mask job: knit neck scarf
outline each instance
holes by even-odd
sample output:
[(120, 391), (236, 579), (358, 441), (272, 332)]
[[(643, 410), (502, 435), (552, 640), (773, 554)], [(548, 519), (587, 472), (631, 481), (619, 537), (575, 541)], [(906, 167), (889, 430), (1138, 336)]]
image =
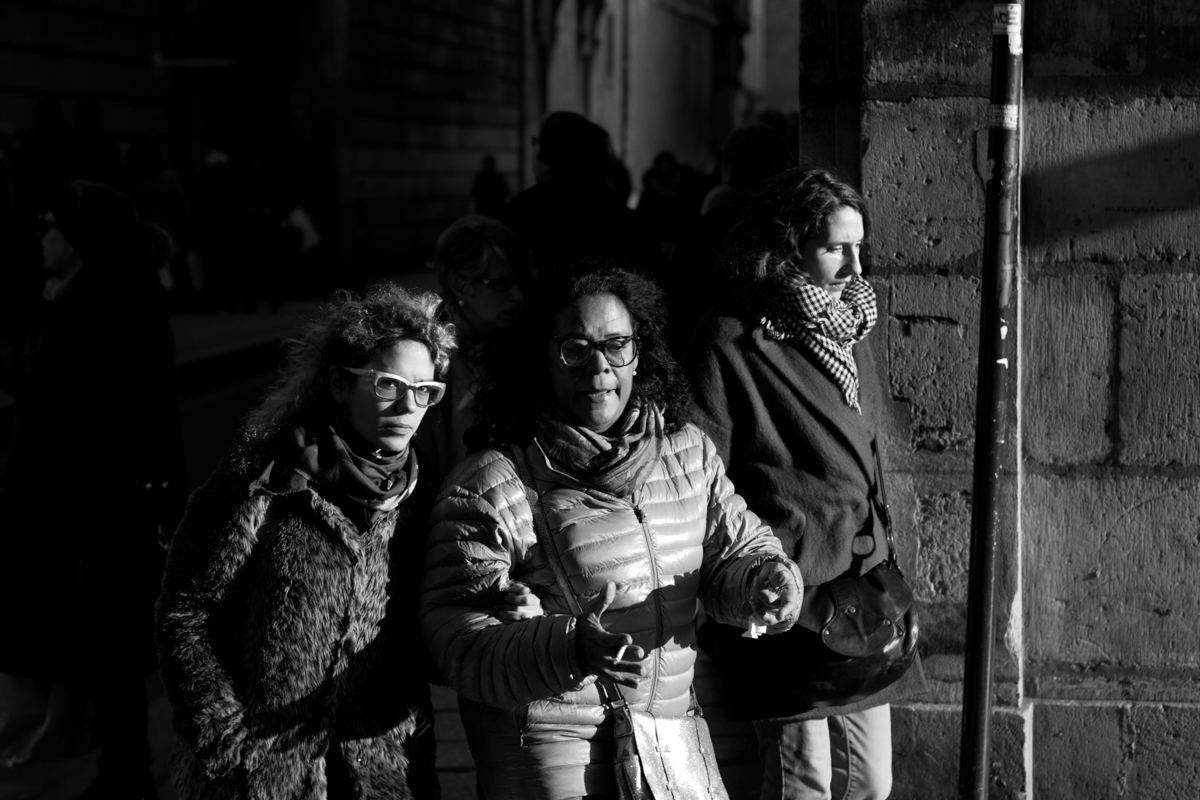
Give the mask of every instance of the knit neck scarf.
[(618, 497), (627, 497), (640, 487), (661, 453), (664, 436), (664, 422), (662, 410), (635, 397), (630, 402), (621, 418), (606, 433), (598, 433), (568, 422), (561, 414), (549, 409), (542, 409), (534, 423), (535, 438), (548, 456), (572, 476)]
[(333, 493), (335, 500), (344, 498), (366, 509), (368, 521), (375, 516), (372, 512), (383, 512), (397, 507), (415, 488), (418, 474), (417, 460), (410, 448), (393, 455), (363, 457), (353, 451), (334, 424), (313, 419), (299, 421), (281, 434), (276, 455), (276, 462), (268, 487), (274, 491), (291, 491), (313, 485), (323, 492)]
[(870, 284), (860, 276), (854, 276), (842, 290), (840, 298), (834, 298), (826, 289), (813, 285), (806, 274), (797, 270), (789, 270), (780, 281), (773, 281), (768, 289), (760, 294), (760, 320), (765, 336), (777, 340), (795, 340), (814, 356), (820, 366), (841, 390), (848, 405), (861, 413), (859, 401), (859, 382), (852, 347), (866, 336), (877, 321), (876, 295)]

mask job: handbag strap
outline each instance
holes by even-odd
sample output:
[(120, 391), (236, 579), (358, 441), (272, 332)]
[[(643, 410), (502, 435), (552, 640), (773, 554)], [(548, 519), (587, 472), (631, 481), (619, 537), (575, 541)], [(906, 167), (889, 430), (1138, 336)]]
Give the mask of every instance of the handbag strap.
[(888, 550), (888, 559), (899, 572), (899, 567), (894, 542), (891, 515), (887, 499), (879, 446), (877, 436), (871, 439), (871, 450), (874, 458), (875, 468), (874, 482), (871, 488), (871, 493), (876, 501), (877, 509), (883, 519)]
[[(552, 539), (540, 494), (537, 490), (534, 481), (530, 459), (526, 450), (514, 443), (511, 447), (511, 453), (518, 476), (522, 481), (531, 511), (535, 533), (573, 615), (579, 618), (583, 613), (582, 608), (566, 574), (559, 554)], [(614, 683), (602, 676), (596, 676), (605, 703), (616, 713), (624, 715), (631, 730), (632, 721), (626, 700)]]

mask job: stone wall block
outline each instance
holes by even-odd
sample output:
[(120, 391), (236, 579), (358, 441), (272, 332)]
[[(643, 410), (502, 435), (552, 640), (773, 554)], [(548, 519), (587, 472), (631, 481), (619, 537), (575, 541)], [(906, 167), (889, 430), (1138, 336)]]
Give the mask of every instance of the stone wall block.
[(1153, 4), (1155, 25), (1157, 34), (1154, 38), (1153, 55), (1158, 59), (1191, 62), (1200, 61), (1200, 5), (1192, 3), (1181, 3), (1176, 0), (1154, 0)]
[(1136, 98), (1117, 103), (1068, 98), (1026, 98), (1022, 194), (1022, 242), (1027, 258), (1036, 261), (1084, 261), (1127, 262), (1132, 260), (1167, 261), (1200, 253), (1200, 193), (1196, 190), (1200, 165), (1200, 106), (1189, 98)]
[(1037, 800), (1052, 800), (1074, 798), (1124, 798), (1129, 766), (1124, 741), (1126, 708), (1118, 705), (1088, 705), (1034, 703), (1033, 708), (1033, 740), (1036, 747), (1033, 774), (1033, 797)]
[(1194, 705), (1172, 705), (1136, 704), (1128, 711), (1130, 748), (1134, 752), (1135, 766), (1131, 777), (1129, 797), (1160, 798), (1177, 798), (1194, 797), (1200, 784), (1200, 708)]
[(916, 99), (906, 103), (864, 101), (862, 135), (867, 145), (862, 161), (862, 188), (872, 215), (871, 252), (874, 263), (891, 269), (950, 265), (958, 272), (964, 259), (973, 261), (983, 244), (984, 185), (975, 170), (977, 133), (986, 123), (987, 101), (974, 98), (950, 98), (933, 100)]
[(1105, 430), (1109, 409), (1110, 373), (1113, 361), (1113, 293), (1102, 275), (1080, 275), (1065, 277), (1041, 277), (1023, 285), (1023, 419), (1022, 436), (1026, 453), (1037, 462), (1060, 464), (1099, 463), (1110, 453), (1113, 444)]
[(1030, 77), (1069, 76), (1135, 75), (1141, 73), (1146, 64), (1147, 2), (1143, 0), (1045, 0), (1026, 6), (1025, 34), (1026, 42), (1026, 71)]
[(911, 404), (911, 442), (913, 450), (939, 451), (970, 447), (974, 433), (974, 411), (978, 356), (980, 289), (978, 280), (940, 276), (894, 276), (891, 280), (892, 290), (891, 313), (888, 323), (890, 390), (893, 399)]
[[(962, 719), (961, 709), (955, 706), (923, 705), (892, 705), (894, 782), (891, 800), (955, 800), (958, 796), (959, 763)], [(1021, 712), (1010, 709), (996, 709), (992, 717), (992, 757), (990, 789), (987, 796), (992, 800), (1014, 800), (1025, 797), (1023, 754), (1025, 742), (1025, 722)]]
[(990, 78), (992, 3), (971, 0), (932, 10), (928, 5), (896, 0), (868, 0), (864, 7), (865, 77), (868, 84), (904, 83), (930, 84), (987, 85)]
[(1200, 488), (1194, 480), (1157, 477), (1108, 479), (1026, 476), (1023, 489), (1025, 647), (1031, 676), (1037, 676), (1041, 663), (1054, 672), (1069, 664), (1080, 670), (1081, 681), (1090, 669), (1136, 669), (1185, 670), (1200, 667), (1200, 655), (1195, 646), (1195, 620), (1200, 613), (1200, 595), (1195, 590), (1195, 576), (1200, 563)]
[(1200, 277), (1192, 274), (1134, 275), (1123, 278), (1120, 286), (1121, 316), (1121, 369), (1120, 414), (1123, 462), (1133, 464), (1200, 464)]

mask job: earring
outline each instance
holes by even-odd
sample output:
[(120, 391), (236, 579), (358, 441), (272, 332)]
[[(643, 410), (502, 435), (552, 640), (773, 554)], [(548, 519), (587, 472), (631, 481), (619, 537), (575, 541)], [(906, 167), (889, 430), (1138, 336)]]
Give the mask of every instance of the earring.
[(462, 307), (465, 305), (465, 301), (461, 298), (460, 297), (457, 301), (457, 306)]

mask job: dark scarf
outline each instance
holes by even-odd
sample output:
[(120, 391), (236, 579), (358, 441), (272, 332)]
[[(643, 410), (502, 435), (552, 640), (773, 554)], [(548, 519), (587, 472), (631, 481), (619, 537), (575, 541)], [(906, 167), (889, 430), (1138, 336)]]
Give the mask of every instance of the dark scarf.
[(549, 457), (573, 477), (619, 497), (627, 497), (640, 487), (660, 456), (664, 439), (664, 420), (662, 410), (635, 397), (630, 402), (621, 418), (605, 433), (597, 433), (570, 423), (555, 411), (544, 409), (534, 422), (535, 439)]
[(849, 407), (861, 412), (859, 401), (859, 382), (852, 347), (866, 336), (877, 320), (875, 291), (861, 276), (855, 276), (842, 291), (840, 298), (836, 299), (823, 288), (813, 285), (804, 272), (790, 271), (780, 280), (772, 281), (767, 289), (759, 294), (759, 320), (767, 337), (777, 340), (795, 340), (813, 354), (821, 367), (840, 388)]
[[(282, 493), (307, 488), (310, 484), (349, 514), (355, 510), (342, 501), (348, 501), (364, 510), (368, 526), (383, 511), (392, 509), (410, 495), (417, 483), (418, 471), (417, 459), (410, 448), (398, 454), (382, 457), (363, 457), (353, 451), (334, 425), (305, 418), (280, 434), (277, 440), (276, 456), (267, 485), (268, 490)], [(358, 520), (360, 515), (354, 514), (352, 518)]]

